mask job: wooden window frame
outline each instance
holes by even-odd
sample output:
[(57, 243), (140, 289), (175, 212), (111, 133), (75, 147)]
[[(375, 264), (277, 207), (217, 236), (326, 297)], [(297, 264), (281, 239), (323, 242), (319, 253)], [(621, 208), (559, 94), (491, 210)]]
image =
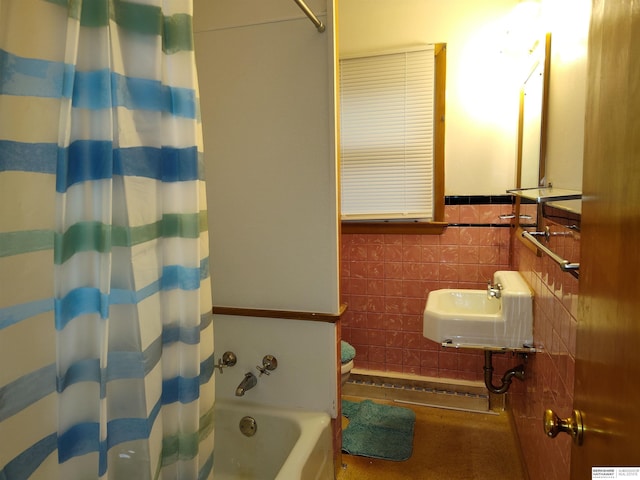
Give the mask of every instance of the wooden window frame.
[(448, 225), (444, 220), (445, 196), (444, 187), (445, 183), (444, 166), (445, 119), (446, 81), (446, 43), (434, 44), (435, 70), (434, 138), (434, 219), (430, 221), (412, 221), (384, 220), (368, 221), (346, 220), (341, 221), (341, 233), (378, 233), (401, 234), (442, 234)]

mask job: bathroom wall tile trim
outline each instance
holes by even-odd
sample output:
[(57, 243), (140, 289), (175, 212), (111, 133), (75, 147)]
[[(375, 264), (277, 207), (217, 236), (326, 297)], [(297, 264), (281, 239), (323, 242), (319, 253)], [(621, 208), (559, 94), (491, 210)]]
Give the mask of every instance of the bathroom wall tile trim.
[(479, 205), (494, 204), (492, 205), (501, 204), (513, 204), (513, 196), (509, 195), (467, 195), (465, 196), (459, 195), (453, 196), (445, 196), (445, 205)]

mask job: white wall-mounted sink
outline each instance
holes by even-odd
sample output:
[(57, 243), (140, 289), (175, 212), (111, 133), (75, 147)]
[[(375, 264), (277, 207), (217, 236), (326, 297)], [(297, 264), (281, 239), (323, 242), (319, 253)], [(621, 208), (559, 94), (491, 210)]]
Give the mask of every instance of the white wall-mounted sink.
[(493, 284), (502, 286), (499, 298), (489, 296), (487, 290), (459, 289), (446, 289), (436, 290), (429, 293), (424, 313), (423, 324), (423, 336), (439, 343), (447, 342), (455, 346), (479, 347), (517, 348), (532, 344), (533, 304), (533, 293), (518, 271), (499, 271), (494, 274)]

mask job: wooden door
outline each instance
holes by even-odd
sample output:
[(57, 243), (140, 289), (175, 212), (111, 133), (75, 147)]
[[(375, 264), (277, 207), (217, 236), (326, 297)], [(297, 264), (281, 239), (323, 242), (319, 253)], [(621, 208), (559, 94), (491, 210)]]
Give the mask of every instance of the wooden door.
[(576, 363), (575, 408), (583, 412), (585, 429), (583, 446), (572, 448), (571, 480), (592, 479), (592, 466), (640, 466), (640, 32), (640, 2), (636, 0), (594, 0), (590, 33), (585, 142), (580, 283)]

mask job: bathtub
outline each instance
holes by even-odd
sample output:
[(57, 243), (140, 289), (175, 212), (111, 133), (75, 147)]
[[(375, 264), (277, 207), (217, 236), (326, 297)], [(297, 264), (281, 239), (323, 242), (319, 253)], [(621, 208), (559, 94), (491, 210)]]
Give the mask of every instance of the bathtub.
[[(310, 412), (287, 410), (239, 401), (217, 400), (214, 413), (215, 443), (213, 472), (215, 480), (333, 480), (333, 455), (330, 415), (323, 412)], [(255, 419), (256, 427), (254, 436), (246, 436), (241, 432), (240, 423), (245, 415)]]

